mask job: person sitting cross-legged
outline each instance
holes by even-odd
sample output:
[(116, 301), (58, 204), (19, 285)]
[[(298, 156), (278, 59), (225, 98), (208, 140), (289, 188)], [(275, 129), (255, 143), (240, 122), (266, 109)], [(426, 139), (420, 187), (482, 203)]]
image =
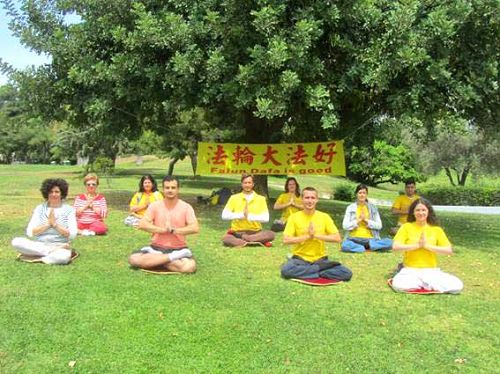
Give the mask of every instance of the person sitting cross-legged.
[(408, 213), (410, 205), (420, 196), (416, 193), (416, 183), (414, 179), (410, 179), (405, 182), (405, 193), (399, 196), (394, 202), (391, 209), (392, 213), (398, 217), (397, 226), (390, 229), (391, 235), (395, 235), (398, 230), (403, 224), (407, 222)]
[(318, 201), (318, 194), (317, 190), (311, 187), (305, 187), (302, 193), (303, 210), (292, 214), (288, 219), (284, 232), (283, 244), (293, 245), (293, 255), (281, 268), (282, 277), (287, 279), (294, 278), (323, 278), (347, 281), (351, 279), (352, 275), (351, 270), (337, 262), (328, 260), (325, 242), (334, 242), (339, 243), (341, 239), (339, 232), (332, 219), (328, 214), (316, 210), (316, 206)]
[(107, 233), (108, 228), (104, 221), (108, 213), (107, 203), (105, 197), (97, 191), (99, 183), (99, 179), (97, 175), (93, 173), (89, 173), (84, 178), (84, 184), (86, 187), (87, 192), (76, 197), (73, 205), (76, 212), (78, 230), (78, 234), (84, 236), (103, 235)]
[(395, 290), (402, 291), (421, 289), (446, 293), (460, 293), (463, 288), (463, 282), (455, 276), (441, 271), (437, 266), (437, 254), (451, 255), (453, 251), (451, 244), (443, 230), (439, 225), (432, 205), (425, 199), (419, 198), (410, 205), (408, 216), (408, 222), (402, 225), (394, 238), (393, 250), (403, 252), (403, 268), (393, 277), (392, 286)]
[(284, 230), (288, 217), (292, 214), (299, 211), (303, 208), (302, 203), (300, 192), (300, 188), (296, 178), (292, 177), (286, 178), (285, 187), (285, 192), (279, 195), (274, 205), (274, 210), (282, 210), (282, 215), (280, 219), (274, 221), (271, 230), (275, 232), (279, 232)]
[(131, 266), (144, 269), (152, 269), (163, 268), (168, 271), (186, 273), (192, 273), (196, 271), (196, 263), (192, 256), (192, 252), (187, 246), (184, 236), (199, 233), (199, 225), (192, 206), (178, 198), (179, 182), (173, 177), (167, 176), (162, 180), (164, 200), (151, 203), (147, 209), (145, 214), (139, 223), (138, 228), (153, 234), (151, 244), (132, 254), (128, 259)]
[(163, 195), (158, 191), (157, 184), (152, 175), (147, 174), (140, 179), (139, 186), (139, 191), (134, 194), (129, 204), (130, 208), (129, 209), (130, 215), (125, 218), (124, 223), (129, 226), (137, 227), (140, 221), (150, 204), (154, 202), (163, 200)]
[(77, 234), (77, 224), (75, 210), (70, 206), (63, 202), (68, 193), (68, 183), (62, 179), (47, 179), (43, 181), (40, 191), (46, 201), (36, 207), (26, 230), (27, 236), (32, 239), (20, 237), (12, 239), (12, 245), (14, 249), (24, 255), (39, 257), (41, 261), (47, 264), (68, 264), (71, 260), (72, 252), (70, 248), (70, 240), (75, 238)]
[(228, 201), (222, 213), (222, 220), (231, 220), (231, 227), (222, 239), (225, 246), (234, 247), (239, 247), (244, 246), (248, 243), (261, 243), (266, 246), (271, 246), (276, 233), (269, 230), (262, 230), (262, 223), (269, 221), (269, 213), (265, 197), (258, 194), (254, 191), (254, 180), (252, 175), (247, 174), (243, 174), (241, 178), (242, 192), (231, 196)]
[(367, 198), (368, 194), (368, 187), (363, 184), (359, 184), (356, 188), (356, 201), (348, 206), (345, 213), (343, 221), (343, 229), (348, 232), (340, 247), (342, 251), (355, 253), (364, 252), (368, 249), (373, 251), (386, 250), (390, 250), (392, 245), (392, 240), (389, 238), (380, 238), (380, 231), (382, 228), (382, 222), (378, 210), (375, 205), (369, 202)]

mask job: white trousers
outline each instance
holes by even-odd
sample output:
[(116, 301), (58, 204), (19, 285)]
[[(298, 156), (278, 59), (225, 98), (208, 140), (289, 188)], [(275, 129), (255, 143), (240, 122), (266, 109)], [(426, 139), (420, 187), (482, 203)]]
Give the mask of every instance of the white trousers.
[(71, 250), (62, 247), (65, 243), (47, 243), (35, 241), (25, 238), (19, 237), (12, 240), (12, 246), (20, 253), (30, 256), (42, 256), (41, 261), (47, 264), (68, 264), (71, 260)]
[(463, 284), (461, 280), (455, 276), (441, 271), (439, 268), (407, 268), (407, 267), (400, 270), (393, 279), (393, 288), (399, 291), (404, 291), (422, 288), (426, 290), (431, 290), (446, 293), (460, 293), (463, 288)]

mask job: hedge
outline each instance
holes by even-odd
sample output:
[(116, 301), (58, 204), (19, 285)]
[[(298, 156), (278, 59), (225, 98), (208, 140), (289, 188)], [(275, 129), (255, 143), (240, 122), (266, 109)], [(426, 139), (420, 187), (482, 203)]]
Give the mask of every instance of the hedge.
[(336, 200), (351, 202), (355, 200), (356, 198), (355, 190), (355, 186), (347, 184), (346, 182), (335, 187), (334, 192), (334, 196), (332, 197)]
[(445, 187), (441, 186), (426, 186), (418, 189), (418, 194), (421, 196), (426, 198), (431, 201), (432, 204), (437, 205), (475, 206), (500, 206), (500, 190), (492, 187), (464, 187), (460, 186), (454, 187), (450, 186)]

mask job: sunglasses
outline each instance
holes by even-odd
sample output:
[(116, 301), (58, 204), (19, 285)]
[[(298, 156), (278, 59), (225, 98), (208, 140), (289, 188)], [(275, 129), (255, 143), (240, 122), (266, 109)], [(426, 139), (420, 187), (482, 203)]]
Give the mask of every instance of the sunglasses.
[(86, 183), (86, 186), (95, 186), (98, 184), (94, 183)]

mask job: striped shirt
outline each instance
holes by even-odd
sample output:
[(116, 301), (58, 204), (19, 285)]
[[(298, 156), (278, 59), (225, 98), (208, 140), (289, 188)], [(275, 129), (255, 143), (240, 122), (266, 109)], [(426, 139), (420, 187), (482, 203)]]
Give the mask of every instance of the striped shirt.
[(77, 212), (77, 222), (84, 224), (90, 224), (96, 221), (102, 221), (107, 215), (107, 204), (105, 199), (103, 195), (99, 194), (95, 196), (92, 204), (94, 208), (100, 208), (100, 214), (96, 213), (93, 208), (88, 207), (80, 213), (78, 213), (78, 210), (86, 206), (88, 202), (86, 194), (81, 194), (76, 197), (73, 206)]
[[(77, 233), (77, 227), (75, 211), (72, 207), (66, 204), (62, 204), (61, 207), (55, 208), (50, 208), (46, 202), (37, 206), (34, 211), (26, 231), (27, 237), (35, 237), (36, 240), (42, 242), (60, 242), (64, 243), (76, 237)], [(37, 227), (48, 223), (48, 218), (51, 209), (53, 209), (57, 224), (69, 230), (69, 238), (62, 235), (53, 227), (51, 227), (45, 231), (37, 235), (33, 235), (33, 229)]]

